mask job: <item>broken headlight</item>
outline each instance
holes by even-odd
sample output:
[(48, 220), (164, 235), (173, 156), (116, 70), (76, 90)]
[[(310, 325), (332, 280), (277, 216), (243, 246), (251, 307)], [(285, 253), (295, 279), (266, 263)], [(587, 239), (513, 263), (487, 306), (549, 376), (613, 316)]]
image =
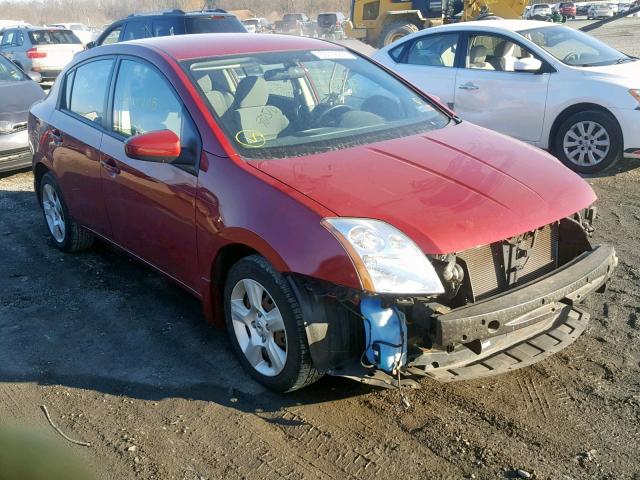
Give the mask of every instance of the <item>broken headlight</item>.
[(324, 218), (321, 223), (335, 236), (345, 249), (355, 265), (364, 289), (370, 292), (408, 295), (419, 294), (435, 295), (445, 293), (442, 284), (430, 261), (411, 239), (391, 225), (378, 220), (354, 218)]

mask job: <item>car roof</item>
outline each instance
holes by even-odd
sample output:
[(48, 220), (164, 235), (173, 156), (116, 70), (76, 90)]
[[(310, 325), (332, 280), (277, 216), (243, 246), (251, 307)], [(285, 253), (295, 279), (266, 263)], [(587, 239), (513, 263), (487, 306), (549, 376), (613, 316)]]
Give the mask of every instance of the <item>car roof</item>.
[(231, 55), (237, 55), (278, 51), (313, 50), (340, 50), (344, 47), (323, 40), (297, 36), (270, 34), (223, 33), (181, 35), (150, 38), (125, 42), (124, 43), (153, 47), (163, 51), (180, 61), (189, 59)]
[(534, 28), (558, 26), (557, 24), (545, 21), (529, 20), (477, 20), (479, 21), (456, 23), (429, 28), (428, 31), (457, 30), (474, 30), (480, 28), (486, 28), (516, 32)]

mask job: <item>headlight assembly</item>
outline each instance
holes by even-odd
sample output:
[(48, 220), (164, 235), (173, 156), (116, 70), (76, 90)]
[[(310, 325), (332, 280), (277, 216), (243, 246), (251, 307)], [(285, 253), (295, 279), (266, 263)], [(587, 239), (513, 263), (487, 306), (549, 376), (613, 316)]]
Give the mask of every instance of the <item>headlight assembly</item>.
[(14, 127), (13, 123), (9, 121), (0, 121), (0, 134), (5, 134), (10, 133), (13, 131)]
[(335, 236), (345, 249), (356, 267), (364, 289), (369, 292), (405, 295), (435, 295), (444, 293), (444, 289), (437, 274), (429, 260), (411, 239), (391, 225), (379, 220), (337, 217), (323, 219), (321, 223)]

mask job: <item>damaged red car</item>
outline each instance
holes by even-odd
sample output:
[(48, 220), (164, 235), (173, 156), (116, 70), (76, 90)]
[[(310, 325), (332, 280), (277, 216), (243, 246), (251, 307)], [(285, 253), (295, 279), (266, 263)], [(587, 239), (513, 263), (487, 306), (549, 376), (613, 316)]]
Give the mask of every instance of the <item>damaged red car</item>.
[(226, 329), (240, 361), (256, 380), (276, 391), (289, 391), (304, 387), (327, 373), (385, 386), (411, 383), (423, 376), (442, 381), (468, 379), (510, 371), (536, 362), (572, 343), (584, 330), (590, 316), (577, 306), (591, 292), (603, 289), (618, 261), (612, 246), (590, 244), (596, 196), (588, 184), (545, 152), (458, 119), (443, 105), (360, 54), (320, 40), (282, 36), (220, 34), (157, 38), (99, 47), (79, 54), (60, 76), (47, 98), (32, 107), (28, 124), (36, 191), (53, 244), (66, 253), (88, 248), (97, 238), (114, 245), (160, 272), (202, 300), (206, 319)]

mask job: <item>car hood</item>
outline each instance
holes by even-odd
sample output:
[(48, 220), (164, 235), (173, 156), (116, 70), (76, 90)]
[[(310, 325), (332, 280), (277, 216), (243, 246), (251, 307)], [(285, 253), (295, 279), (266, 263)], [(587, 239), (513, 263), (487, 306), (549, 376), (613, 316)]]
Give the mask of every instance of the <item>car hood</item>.
[(582, 67), (585, 74), (593, 76), (609, 76), (613, 75), (621, 79), (626, 79), (628, 84), (630, 81), (634, 88), (640, 88), (640, 60), (636, 60), (636, 61), (624, 63), (616, 65), (612, 65), (589, 67)]
[(4, 120), (19, 121), (26, 121), (28, 111), (31, 105), (35, 102), (45, 97), (45, 93), (37, 83), (29, 80), (23, 81), (0, 81), (0, 119)]
[(595, 193), (586, 182), (545, 152), (502, 135), (468, 123), (464, 122), (437, 131), (315, 155), (255, 162), (251, 162), (255, 167), (311, 198), (339, 216), (373, 218), (388, 222), (408, 235), (427, 253), (451, 253), (509, 238), (545, 225), (570, 215), (596, 201)]

